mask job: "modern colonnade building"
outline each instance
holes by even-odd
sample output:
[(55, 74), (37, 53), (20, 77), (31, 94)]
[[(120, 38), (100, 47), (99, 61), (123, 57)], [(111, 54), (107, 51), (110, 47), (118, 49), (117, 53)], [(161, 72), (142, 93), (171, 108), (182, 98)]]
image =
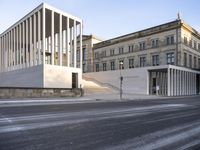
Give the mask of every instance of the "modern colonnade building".
[(198, 94), (200, 90), (200, 34), (194, 29), (183, 21), (182, 19), (178, 18), (177, 20), (157, 26), (133, 33), (118, 37), (95, 44), (93, 48), (94, 54), (94, 72), (84, 74), (85, 77), (92, 79), (98, 80), (104, 83), (117, 87), (119, 87), (119, 79), (120, 71), (124, 78), (123, 83), (123, 90), (128, 93), (145, 94), (155, 94), (172, 96), (185, 95)]
[[(81, 88), (82, 80), (82, 20), (77, 17), (71, 15), (46, 4), (44, 2), (12, 26), (0, 35), (0, 87), (23, 88), (62, 88), (66, 89), (77, 88)], [(79, 59), (79, 65), (77, 65), (77, 48), (80, 51), (78, 61)], [(77, 39), (81, 39), (78, 41)]]

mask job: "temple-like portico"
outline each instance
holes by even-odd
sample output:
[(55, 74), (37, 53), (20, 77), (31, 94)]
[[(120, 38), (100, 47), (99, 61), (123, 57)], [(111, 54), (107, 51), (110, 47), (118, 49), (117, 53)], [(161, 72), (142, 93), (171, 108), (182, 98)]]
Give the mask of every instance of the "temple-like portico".
[[(35, 88), (81, 88), (82, 84), (82, 40), (82, 20), (74, 16), (57, 9), (44, 3), (43, 3), (36, 8), (12, 26), (0, 35), (0, 87)], [(80, 61), (78, 66), (77, 63), (78, 59)], [(79, 42), (76, 40), (80, 38)], [(78, 51), (79, 55), (76, 55)]]

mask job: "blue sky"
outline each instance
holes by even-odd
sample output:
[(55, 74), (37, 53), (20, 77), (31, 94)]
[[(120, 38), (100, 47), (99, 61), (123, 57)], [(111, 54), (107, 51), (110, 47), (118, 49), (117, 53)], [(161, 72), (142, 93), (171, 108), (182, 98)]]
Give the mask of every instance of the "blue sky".
[(79, 17), (83, 19), (84, 26), (83, 30), (84, 34), (93, 34), (99, 37), (104, 39), (108, 39), (140, 30), (164, 23), (175, 20), (177, 17), (177, 12), (180, 11), (184, 20), (193, 27), (200, 32), (200, 0), (43, 0), (0, 0), (0, 33), (1, 33), (17, 21), (41, 3), (45, 2), (55, 7)]

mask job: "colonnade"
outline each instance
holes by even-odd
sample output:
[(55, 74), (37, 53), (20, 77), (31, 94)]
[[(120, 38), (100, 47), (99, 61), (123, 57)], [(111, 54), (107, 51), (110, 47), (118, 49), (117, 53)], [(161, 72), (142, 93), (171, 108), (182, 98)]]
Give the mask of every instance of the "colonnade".
[(18, 69), (26, 68), (42, 64), (46, 64), (63, 66), (72, 67), (77, 67), (77, 42), (79, 42), (79, 59), (80, 63), (79, 67), (82, 67), (82, 21), (77, 18), (67, 14), (63, 12), (48, 6), (49, 5), (42, 4), (27, 15), (10, 28), (0, 35), (0, 71), (3, 72), (10, 71)]
[(190, 95), (197, 94), (196, 76), (197, 74), (193, 72), (186, 71), (170, 68), (168, 68), (168, 96), (173, 96), (186, 95)]

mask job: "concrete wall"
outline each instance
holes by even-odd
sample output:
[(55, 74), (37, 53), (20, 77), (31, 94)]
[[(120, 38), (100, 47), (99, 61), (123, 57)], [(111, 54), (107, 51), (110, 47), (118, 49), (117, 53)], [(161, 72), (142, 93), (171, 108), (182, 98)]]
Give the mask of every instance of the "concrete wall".
[(4, 88), (0, 88), (0, 98), (34, 98), (51, 97), (79, 97), (83, 95), (83, 93), (82, 89), (55, 89), (47, 88), (49, 89), (41, 88), (43, 89), (37, 88)]
[(29, 87), (36, 88), (43, 87), (43, 65), (37, 65), (39, 66), (35, 66), (28, 68), (22, 69), (6, 72), (0, 73), (0, 87)]
[(36, 88), (72, 88), (72, 73), (78, 73), (78, 87), (79, 89), (82, 85), (82, 72), (80, 68), (73, 68), (61, 66), (51, 65), (40, 65), (31, 67), (23, 69), (0, 73), (0, 87), (18, 87), (23, 88), (21, 87)]
[[(123, 80), (123, 85), (122, 85), (124, 94), (125, 93), (140, 94), (148, 94), (148, 80), (149, 80), (147, 68), (149, 67), (144, 67), (142, 68), (138, 68), (121, 70), (121, 73), (124, 79)], [(86, 77), (86, 78), (94, 81), (96, 80), (102, 83), (106, 83), (118, 88), (119, 88), (120, 84), (120, 79), (119, 81), (120, 74), (120, 70), (116, 70), (114, 71), (97, 72), (89, 73), (85, 73), (83, 74), (83, 78)]]
[(78, 86), (79, 88), (82, 87), (82, 70), (79, 68), (73, 68), (61, 66), (45, 65), (44, 68), (44, 87), (47, 88), (72, 88), (72, 73), (78, 73)]

